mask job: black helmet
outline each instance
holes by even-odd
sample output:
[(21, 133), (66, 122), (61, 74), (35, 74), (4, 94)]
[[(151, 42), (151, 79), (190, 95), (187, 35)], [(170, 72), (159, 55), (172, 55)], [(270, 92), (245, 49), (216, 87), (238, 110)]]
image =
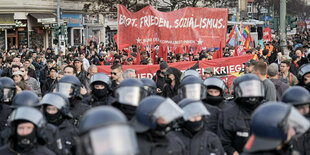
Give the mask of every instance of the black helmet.
[(214, 77), (210, 77), (206, 79), (205, 79), (203, 83), (206, 88), (207, 86), (207, 90), (209, 88), (215, 87), (219, 89), (221, 93), (221, 95), (223, 95), (226, 89), (226, 85), (224, 81), (221, 78), (213, 76)]
[(156, 95), (156, 89), (157, 87), (155, 81), (151, 79), (147, 78), (142, 78), (141, 81), (142, 81), (144, 85), (144, 89), (146, 90), (148, 94), (146, 95)]
[(233, 81), (234, 88), (234, 92), (235, 99), (244, 98), (258, 98), (263, 99), (265, 95), (264, 85), (263, 84), (257, 76), (253, 74), (245, 74), (237, 78)]
[(70, 103), (67, 97), (64, 95), (60, 93), (56, 92), (57, 93), (49, 93), (43, 96), (43, 97), (40, 103), (42, 105), (52, 105), (54, 106), (65, 116), (72, 118), (72, 114), (70, 112), (70, 107), (69, 105)]
[(185, 98), (178, 103), (181, 108), (182, 108), (184, 112), (183, 119), (186, 121), (188, 121), (190, 118), (201, 115), (201, 116), (210, 115), (210, 113), (206, 108), (203, 103), (199, 100), (197, 100)]
[(93, 87), (95, 83), (99, 82), (105, 84), (108, 89), (108, 90), (112, 90), (111, 86), (112, 84), (110, 78), (107, 74), (103, 73), (97, 73), (95, 74), (91, 77), (90, 82), (91, 90), (95, 89)]
[(23, 106), (38, 107), (40, 106), (39, 100), (38, 96), (34, 92), (25, 90), (25, 91), (20, 92), (20, 93), (15, 96), (12, 103), (12, 107), (15, 108)]
[(5, 77), (1, 77), (0, 79), (0, 83), (2, 83), (3, 89), (3, 97), (1, 101), (6, 102), (11, 102), (14, 97), (16, 94), (16, 86), (14, 82), (11, 78)]
[(180, 85), (179, 88), (179, 94), (180, 94), (182, 98), (191, 98), (197, 100), (204, 99), (206, 96), (205, 87), (203, 85), (203, 81), (199, 78), (195, 76), (192, 75), (188, 75), (182, 80)]
[(310, 73), (310, 64), (308, 63), (309, 64), (305, 64), (303, 65), (299, 68), (297, 77), (298, 77), (300, 83), (304, 84), (304, 75), (307, 75), (305, 74)]
[(0, 100), (2, 100), (3, 96), (3, 88), (4, 90), (2, 83), (0, 81)]
[(59, 81), (56, 88), (56, 91), (61, 93), (68, 97), (68, 98), (72, 98), (77, 96), (80, 95), (80, 89), (82, 86), (82, 85), (78, 78), (74, 76), (70, 75), (65, 75), (67, 76), (62, 77)]
[(191, 69), (184, 71), (184, 73), (182, 74), (180, 79), (183, 80), (185, 77), (190, 76), (195, 76), (199, 78), (200, 79), (202, 79), (201, 75), (198, 71)]
[(35, 137), (22, 137), (22, 138), (18, 140), (17, 145), (20, 143), (24, 145), (33, 146), (36, 141), (35, 138), (37, 138), (37, 142), (43, 144), (47, 143), (46, 138), (45, 131), (46, 125), (46, 121), (43, 116), (41, 112), (37, 109), (32, 107), (22, 106), (24, 107), (19, 107), (14, 110), (10, 115), (8, 119), (8, 123), (10, 124), (12, 130), (9, 136), (11, 138), (18, 136), (17, 133), (17, 128), (20, 123), (26, 122), (30, 122), (36, 127), (34, 131), (35, 133)]
[(160, 96), (156, 96), (155, 95), (144, 98), (143, 100), (142, 100), (136, 110), (136, 116), (133, 123), (135, 128), (136, 132), (144, 132), (150, 129), (153, 130), (156, 128), (157, 124), (157, 120), (160, 118), (164, 120), (168, 123), (172, 122), (173, 121), (178, 118), (183, 116), (183, 110), (174, 102), (169, 98), (164, 98)]
[(310, 104), (310, 93), (304, 87), (298, 86), (293, 86), (286, 90), (282, 96), (282, 102), (286, 103), (291, 104), (294, 106), (309, 104)]
[(287, 104), (283, 104), (282, 102), (267, 102), (256, 109), (252, 116), (251, 125), (252, 130), (253, 134), (252, 135), (245, 146), (245, 152), (256, 152), (275, 149), (283, 143), (287, 142), (288, 134), (289, 130), (295, 130), (297, 136), (301, 135), (309, 129), (310, 125), (309, 121), (304, 117), (293, 107)]
[[(87, 111), (82, 118), (79, 127), (80, 134), (79, 139), (79, 147), (83, 153), (88, 155), (95, 154), (138, 154), (138, 147), (135, 133), (132, 127), (128, 125), (126, 118), (122, 112), (117, 109), (113, 107), (107, 106), (103, 106), (101, 107), (96, 107)], [(105, 149), (102, 149), (102, 144), (104, 144)]]
[(130, 78), (123, 80), (119, 85), (115, 91), (115, 97), (119, 103), (134, 106), (138, 106), (139, 102), (146, 96), (146, 92), (144, 88), (144, 84), (141, 81), (141, 80), (134, 78)]

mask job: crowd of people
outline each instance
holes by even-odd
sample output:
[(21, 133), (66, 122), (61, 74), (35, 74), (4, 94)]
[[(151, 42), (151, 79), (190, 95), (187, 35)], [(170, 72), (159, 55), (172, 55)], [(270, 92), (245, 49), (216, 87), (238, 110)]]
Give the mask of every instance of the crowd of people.
[[(259, 154), (292, 154), (298, 152), (303, 155), (309, 154), (310, 150), (309, 124), (310, 84), (310, 34), (305, 32), (288, 38), (288, 45), (289, 55), (285, 54), (277, 41), (267, 42), (263, 45), (251, 49), (245, 53), (256, 55), (257, 59), (251, 59), (244, 63), (245, 68), (240, 71), (241, 76), (237, 77), (228, 88), (227, 84), (213, 72), (211, 67), (206, 68), (202, 74), (193, 69), (189, 69), (184, 72), (169, 66), (170, 63), (184, 61), (207, 61), (212, 59), (216, 49), (203, 49), (197, 53), (190, 48), (176, 54), (172, 49), (166, 56), (160, 58), (158, 46), (148, 48), (134, 46), (118, 51), (116, 47), (110, 45), (106, 46), (102, 43), (91, 42), (86, 46), (82, 45), (76, 48), (70, 48), (56, 55), (51, 48), (37, 48), (33, 50), (23, 47), (2, 52), (0, 56), (0, 97), (1, 101), (0, 112), (0, 154), (48, 154), (69, 155), (73, 154), (90, 155), (122, 155), (127, 154), (158, 155), (170, 154), (183, 155), (214, 154), (218, 155)], [(123, 66), (137, 64), (146, 65), (159, 64), (159, 69), (152, 79), (144, 78), (138, 80), (134, 65), (131, 69), (123, 70)], [(235, 48), (226, 46), (221, 54), (225, 57), (234, 56)], [(102, 65), (110, 65), (111, 71), (109, 75), (105, 73), (99, 73), (97, 68)]]

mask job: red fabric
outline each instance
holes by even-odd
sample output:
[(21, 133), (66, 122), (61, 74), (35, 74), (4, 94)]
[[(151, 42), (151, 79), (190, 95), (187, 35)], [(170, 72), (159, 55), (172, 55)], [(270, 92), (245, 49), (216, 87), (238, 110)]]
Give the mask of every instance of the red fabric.
[[(232, 81), (232, 80), (236, 78), (236, 76), (244, 66), (243, 63), (247, 62), (249, 59), (253, 59), (255, 55), (244, 55), (246, 56), (228, 57), (212, 60), (199, 61), (199, 67), (198, 71), (202, 74), (203, 73), (205, 68), (210, 66), (213, 70), (215, 74), (228, 74), (227, 76), (223, 77), (223, 80), (228, 81), (228, 86), (230, 86)], [(136, 70), (138, 78), (145, 78), (143, 77), (151, 78), (155, 75), (156, 71), (160, 69), (158, 64), (156, 65), (124, 65), (123, 68), (125, 70), (129, 68), (133, 68)], [(194, 61), (190, 62), (187, 61), (185, 62), (168, 63), (169, 67), (174, 67), (180, 70), (186, 70), (194, 65), (198, 62)], [(98, 66), (98, 72), (103, 72), (109, 75), (111, 71), (110, 67), (112, 66), (108, 65), (105, 65), (103, 66)]]
[(272, 41), (271, 33), (272, 35), (272, 33), (270, 28), (268, 27), (264, 29), (263, 33), (263, 37), (264, 41)]
[(156, 50), (152, 50), (151, 55), (151, 59), (152, 59), (154, 64), (157, 64), (156, 57)]
[(151, 6), (147, 6), (137, 12), (130, 12), (127, 8), (122, 5), (118, 5), (118, 43), (123, 44), (135, 45), (138, 44), (144, 45), (151, 44), (164, 44), (167, 46), (194, 46), (198, 44), (202, 46), (211, 47), (216, 47), (220, 41), (225, 46), (227, 29), (228, 13), (228, 8), (212, 8), (188, 7), (170, 12), (160, 12)]
[(119, 50), (124, 50), (122, 49), (126, 48), (130, 46), (130, 44), (122, 44), (118, 45), (118, 39), (117, 41), (118, 38), (117, 33), (114, 37), (115, 41), (117, 44)]
[(229, 33), (229, 37), (227, 41), (226, 42), (225, 46), (228, 44), (232, 37), (233, 37), (236, 26), (235, 24), (230, 34)]
[(163, 54), (163, 61), (164, 59), (167, 63), (168, 61), (167, 62), (168, 52), (168, 47), (164, 47)]
[(164, 46), (159, 46), (158, 57), (163, 57), (164, 55)]
[(137, 53), (137, 57), (134, 63), (132, 64), (136, 65), (139, 65), (141, 61), (140, 51), (138, 49)]
[(233, 56), (239, 56), (237, 46), (236, 39), (235, 41), (235, 50)]
[(223, 50), (221, 42), (220, 41), (220, 45), (219, 50), (218, 50), (214, 53), (213, 58), (214, 59), (222, 58), (223, 56)]
[(128, 49), (124, 49), (124, 50), (128, 55), (128, 57), (131, 57), (131, 51)]

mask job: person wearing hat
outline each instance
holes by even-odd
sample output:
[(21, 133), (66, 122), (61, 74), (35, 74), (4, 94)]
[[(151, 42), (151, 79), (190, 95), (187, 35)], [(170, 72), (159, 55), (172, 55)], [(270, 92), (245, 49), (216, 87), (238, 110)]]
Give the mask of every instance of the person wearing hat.
[(213, 71), (211, 67), (207, 67), (204, 71), (204, 77), (205, 79), (209, 77), (213, 76)]
[(155, 75), (154, 77), (153, 75), (153, 80), (155, 81), (157, 88), (156, 90), (158, 95), (162, 94), (162, 91), (164, 87), (165, 81), (165, 76), (167, 71), (169, 67), (167, 63), (165, 62), (167, 61), (163, 61), (159, 66), (160, 66), (160, 70), (157, 70), (156, 74)]
[(56, 65), (56, 64), (55, 60), (51, 59), (48, 59), (46, 62), (45, 66), (43, 66), (45, 67), (41, 69), (39, 74), (40, 88), (42, 88), (44, 84), (45, 83), (46, 83), (48, 75), (50, 68), (55, 67)]
[(269, 65), (267, 71), (267, 75), (268, 75), (271, 82), (275, 85), (276, 91), (276, 99), (277, 101), (281, 100), (282, 93), (283, 94), (289, 87), (288, 85), (277, 78), (278, 72), (278, 65), (275, 63), (273, 63)]

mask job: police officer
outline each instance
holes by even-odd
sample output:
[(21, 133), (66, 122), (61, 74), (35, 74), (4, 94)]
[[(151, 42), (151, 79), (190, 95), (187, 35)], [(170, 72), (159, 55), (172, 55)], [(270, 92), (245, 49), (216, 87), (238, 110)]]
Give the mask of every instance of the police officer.
[(1, 84), (2, 82), (3, 88), (3, 96), (1, 100), (4, 103), (8, 105), (11, 105), (12, 101), (16, 94), (16, 86), (14, 82), (11, 78), (5, 77), (1, 77), (0, 80)]
[(190, 76), (188, 75), (199, 77), (197, 78), (202, 79), (201, 75), (198, 71), (191, 69), (187, 69), (189, 70), (184, 71), (183, 74), (182, 74), (180, 79), (183, 80), (185, 77)]
[(154, 95), (156, 95), (156, 89), (157, 87), (155, 81), (151, 80), (153, 79), (146, 78), (142, 78), (141, 81), (142, 81), (144, 85), (144, 89), (146, 90), (147, 94), (147, 96)]
[(130, 78), (123, 80), (116, 89), (114, 93), (115, 93), (115, 97), (117, 101), (113, 103), (113, 106), (117, 108), (123, 112), (126, 116), (128, 120), (131, 120), (135, 114), (137, 106), (138, 106), (140, 101), (146, 96), (146, 92), (144, 88), (144, 84), (138, 79), (134, 78)]
[(45, 144), (44, 137), (44, 131), (45, 121), (43, 116), (41, 112), (35, 108), (27, 107), (20, 107), (15, 109), (10, 116), (9, 121), (12, 130), (10, 135), (8, 144), (0, 148), (0, 154), (11, 155), (19, 154), (46, 155), (54, 155), (54, 153), (43, 145)]
[[(10, 107), (8, 106), (10, 105), (4, 104), (0, 104), (0, 131), (1, 131), (5, 128), (7, 127), (7, 119), (11, 112), (12, 111)], [(0, 81), (0, 100), (2, 100), (4, 94), (3, 90), (4, 90), (2, 83)]]
[[(16, 95), (13, 100), (12, 103), (11, 107), (15, 109), (19, 107), (31, 107), (35, 108), (39, 110), (41, 109), (41, 104), (40, 104), (38, 96), (34, 92), (30, 91), (22, 91), (22, 92)], [(49, 123), (48, 123), (44, 126), (44, 130), (46, 131), (45, 137), (47, 145), (48, 148), (57, 154), (62, 154), (64, 153), (64, 149), (60, 146), (61, 141), (62, 143), (59, 131), (57, 127)], [(10, 125), (8, 127), (4, 129), (1, 133), (1, 145), (3, 145), (7, 143), (12, 130)]]
[(101, 105), (109, 105), (116, 101), (115, 100), (112, 96), (111, 93), (112, 92), (111, 85), (112, 84), (110, 79), (108, 75), (104, 73), (96, 73), (91, 77), (90, 82), (91, 95), (85, 98), (83, 98), (82, 102), (86, 104), (88, 104), (93, 107)]
[(213, 77), (215, 76), (211, 77), (210, 77), (204, 80), (204, 83), (203, 83), (206, 88), (206, 99), (203, 101), (206, 102), (208, 104), (210, 104), (217, 107), (221, 109), (223, 109), (227, 108), (231, 106), (231, 104), (227, 103), (225, 100), (224, 96), (226, 88), (226, 85), (222, 79), (218, 77)]
[[(293, 105), (299, 112), (301, 114), (306, 117), (309, 113), (310, 95), (310, 93), (303, 87), (298, 86), (294, 86), (286, 90), (282, 97), (282, 102)], [(293, 139), (293, 143), (294, 149), (298, 150), (301, 155), (304, 155), (309, 154), (310, 150), (310, 132), (308, 129), (303, 135), (295, 139)]]
[(172, 154), (176, 154), (180, 155), (185, 154), (185, 145), (179, 137), (166, 135), (170, 129), (170, 123), (178, 118), (182, 117), (184, 111), (179, 107), (169, 98), (164, 98), (160, 96), (150, 96), (143, 99), (140, 103), (136, 111), (135, 119), (133, 119), (133, 124), (137, 133), (138, 139), (139, 150), (140, 150), (139, 154), (144, 155), (157, 155)]
[(310, 63), (306, 64), (300, 67), (298, 71), (298, 76), (297, 76), (299, 81), (299, 85), (305, 87), (310, 93), (310, 64), (308, 64)]
[(76, 127), (77, 126), (80, 118), (83, 114), (84, 112), (90, 108), (90, 106), (81, 102), (82, 98), (82, 96), (80, 92), (81, 90), (82, 85), (78, 78), (74, 76), (70, 75), (66, 75), (60, 79), (56, 87), (56, 92), (62, 93), (64, 95), (69, 98), (70, 104), (70, 112), (72, 113), (73, 119), (73, 123)]
[(255, 155), (274, 154), (289, 155), (294, 154), (298, 154), (298, 152), (294, 151), (291, 146), (290, 143), (291, 140), (301, 135), (309, 129), (310, 125), (309, 121), (305, 118), (293, 107), (289, 105), (285, 104), (281, 102), (269, 102), (259, 107), (253, 114), (251, 124), (252, 130), (252, 134), (244, 148), (244, 155)]
[(113, 107), (109, 106), (99, 106), (93, 108), (85, 113), (85, 114), (81, 120), (79, 128), (80, 133), (78, 140), (78, 147), (77, 147), (79, 155), (91, 155), (100, 154), (113, 155), (134, 154), (138, 154), (138, 148), (136, 136), (134, 130), (128, 123), (124, 114), (117, 109)]
[[(173, 97), (174, 102), (178, 102), (185, 98), (188, 98), (196, 100), (202, 100), (204, 101), (206, 97), (206, 90), (204, 86), (203, 85), (203, 81), (199, 77), (192, 75), (186, 75), (181, 82), (179, 89), (179, 92), (177, 96)], [(217, 134), (218, 122), (218, 118), (220, 113), (220, 109), (205, 102), (204, 103), (205, 107), (207, 108), (210, 113), (210, 115), (203, 118), (205, 124), (204, 128), (216, 134)]]
[(78, 135), (78, 131), (76, 127), (70, 122), (70, 119), (72, 119), (72, 114), (70, 113), (69, 102), (68, 98), (63, 95), (64, 94), (58, 93), (49, 93), (45, 95), (44, 96), (40, 102), (43, 107), (43, 113), (47, 121), (48, 122), (58, 127), (62, 141), (64, 143), (58, 145), (62, 145), (65, 149), (65, 154), (74, 154), (75, 149), (74, 148), (76, 145), (74, 137)]
[(220, 141), (217, 135), (209, 131), (204, 129), (204, 125), (203, 117), (210, 114), (201, 101), (199, 101), (191, 99), (183, 99), (183, 100), (179, 102), (179, 106), (183, 109), (184, 113), (181, 125), (179, 126), (182, 128), (181, 131), (174, 131), (167, 133), (172, 135), (173, 136), (180, 137), (183, 141), (185, 143), (186, 149), (186, 154), (190, 155), (207, 154), (222, 155), (224, 154), (224, 150)]
[(244, 145), (248, 139), (250, 132), (250, 125), (251, 115), (254, 110), (260, 105), (264, 97), (264, 85), (256, 75), (252, 74), (244, 74), (234, 80), (234, 91), (235, 105), (229, 108), (223, 110), (219, 118), (219, 122), (218, 135), (220, 138), (225, 151), (228, 155), (237, 154), (241, 153)]

